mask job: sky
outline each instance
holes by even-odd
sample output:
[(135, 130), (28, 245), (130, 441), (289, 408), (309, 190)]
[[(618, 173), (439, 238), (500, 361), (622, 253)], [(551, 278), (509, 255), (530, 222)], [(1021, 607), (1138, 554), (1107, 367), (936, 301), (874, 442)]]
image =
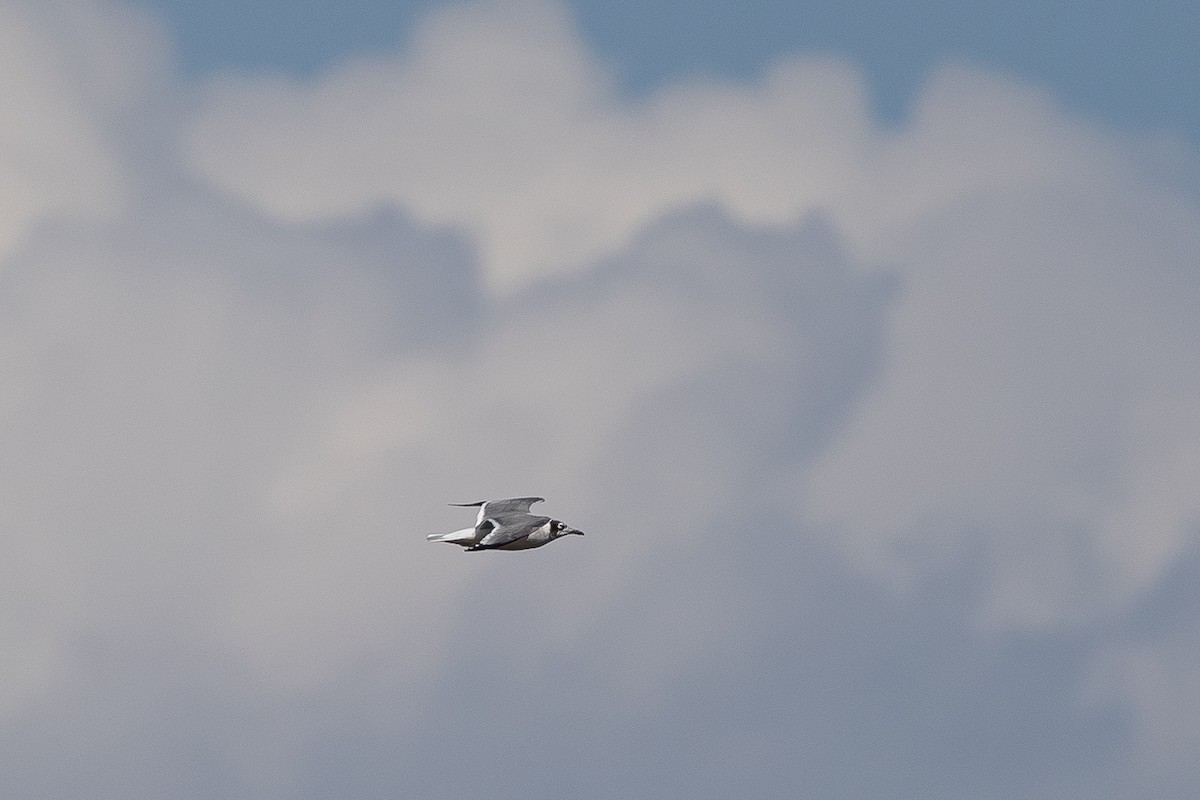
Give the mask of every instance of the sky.
[[(712, 3), (683, 21), (669, 5), (497, 0), (406, 4), (227, 3), (6, 0), (0, 8), (0, 449), (5, 557), (0, 563), (0, 770), (11, 797), (456, 798), (1192, 798), (1200, 781), (1200, 529), (1200, 159), (1195, 56), (1183, 42), (1194, 8), (994, 4), (971, 13), (935, 4), (896, 9), (771, 4), (731, 21)], [(473, 512), (446, 503), (540, 494), (546, 512), (588, 533), (531, 552), (467, 554), (424, 538), (469, 524)]]
[[(887, 2), (883, 0), (745, 0), (735, 6), (719, 0), (694, 0), (688, 4), (618, 0), (575, 0), (565, 5), (592, 52), (612, 70), (620, 90), (638, 95), (670, 81), (693, 78), (748, 80), (758, 77), (780, 58), (803, 52), (832, 54), (851, 60), (868, 85), (868, 101), (882, 122), (893, 124), (903, 120), (930, 73), (946, 62), (967, 63), (1045, 88), (1070, 110), (1101, 124), (1144, 133), (1166, 131), (1200, 142), (1200, 98), (1194, 88), (1200, 77), (1200, 54), (1195, 46), (1195, 33), (1200, 27), (1200, 7), (1187, 0), (1169, 0), (1149, 5), (1121, 0), (1085, 3), (1030, 0)], [(433, 0), (291, 0), (208, 0), (136, 0), (143, 7), (159, 12), (172, 33), (180, 69), (193, 76), (222, 71), (272, 71), (309, 77), (351, 57), (392, 53), (407, 41), (421, 20), (441, 4)]]

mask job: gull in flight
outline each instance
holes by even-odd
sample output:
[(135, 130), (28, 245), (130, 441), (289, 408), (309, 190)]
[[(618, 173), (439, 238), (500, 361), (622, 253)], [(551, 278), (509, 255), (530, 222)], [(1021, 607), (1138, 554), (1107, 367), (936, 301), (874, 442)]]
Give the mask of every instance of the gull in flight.
[(529, 509), (534, 503), (543, 502), (545, 498), (535, 497), (522, 497), (451, 505), (461, 507), (479, 507), (476, 525), (446, 534), (428, 534), (427, 540), (457, 544), (469, 551), (493, 549), (508, 550), (521, 550), (539, 547), (568, 534), (584, 535), (583, 531), (573, 528), (558, 520), (531, 514)]

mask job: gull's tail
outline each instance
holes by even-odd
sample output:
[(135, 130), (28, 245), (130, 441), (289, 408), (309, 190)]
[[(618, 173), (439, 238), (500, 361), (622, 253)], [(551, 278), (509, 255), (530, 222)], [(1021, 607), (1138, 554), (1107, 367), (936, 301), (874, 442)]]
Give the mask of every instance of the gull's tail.
[(474, 543), (476, 532), (475, 528), (471, 527), (448, 533), (441, 534), (433, 533), (427, 535), (427, 541), (431, 541), (446, 542), (468, 546)]

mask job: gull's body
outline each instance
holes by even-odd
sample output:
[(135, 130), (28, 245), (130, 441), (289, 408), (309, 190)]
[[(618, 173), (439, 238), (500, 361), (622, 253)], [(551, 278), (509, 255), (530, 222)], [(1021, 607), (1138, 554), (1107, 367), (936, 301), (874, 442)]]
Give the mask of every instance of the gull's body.
[(523, 497), (454, 505), (462, 507), (480, 507), (475, 526), (444, 534), (429, 534), (426, 540), (445, 542), (459, 545), (470, 551), (491, 549), (520, 550), (540, 547), (564, 535), (573, 534), (583, 535), (583, 532), (549, 517), (529, 514), (529, 509), (535, 503), (544, 501), (541, 497)]

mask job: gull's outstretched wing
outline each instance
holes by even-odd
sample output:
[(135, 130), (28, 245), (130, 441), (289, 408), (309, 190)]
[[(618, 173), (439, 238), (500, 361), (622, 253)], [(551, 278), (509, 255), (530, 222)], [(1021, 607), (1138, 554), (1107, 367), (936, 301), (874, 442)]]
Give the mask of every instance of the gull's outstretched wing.
[(484, 549), (497, 548), (517, 541), (528, 536), (550, 521), (550, 517), (538, 516), (532, 516), (525, 513), (514, 513), (492, 517), (488, 517), (481, 525), (490, 527), (489, 532), (470, 549)]
[(522, 497), (516, 498), (493, 500), (459, 504), (454, 502), (449, 505), (460, 507), (479, 507), (480, 511), (477, 517), (476, 526), (482, 524), (487, 518), (499, 515), (516, 513), (523, 514), (528, 514), (532, 504), (545, 501), (540, 497)]

